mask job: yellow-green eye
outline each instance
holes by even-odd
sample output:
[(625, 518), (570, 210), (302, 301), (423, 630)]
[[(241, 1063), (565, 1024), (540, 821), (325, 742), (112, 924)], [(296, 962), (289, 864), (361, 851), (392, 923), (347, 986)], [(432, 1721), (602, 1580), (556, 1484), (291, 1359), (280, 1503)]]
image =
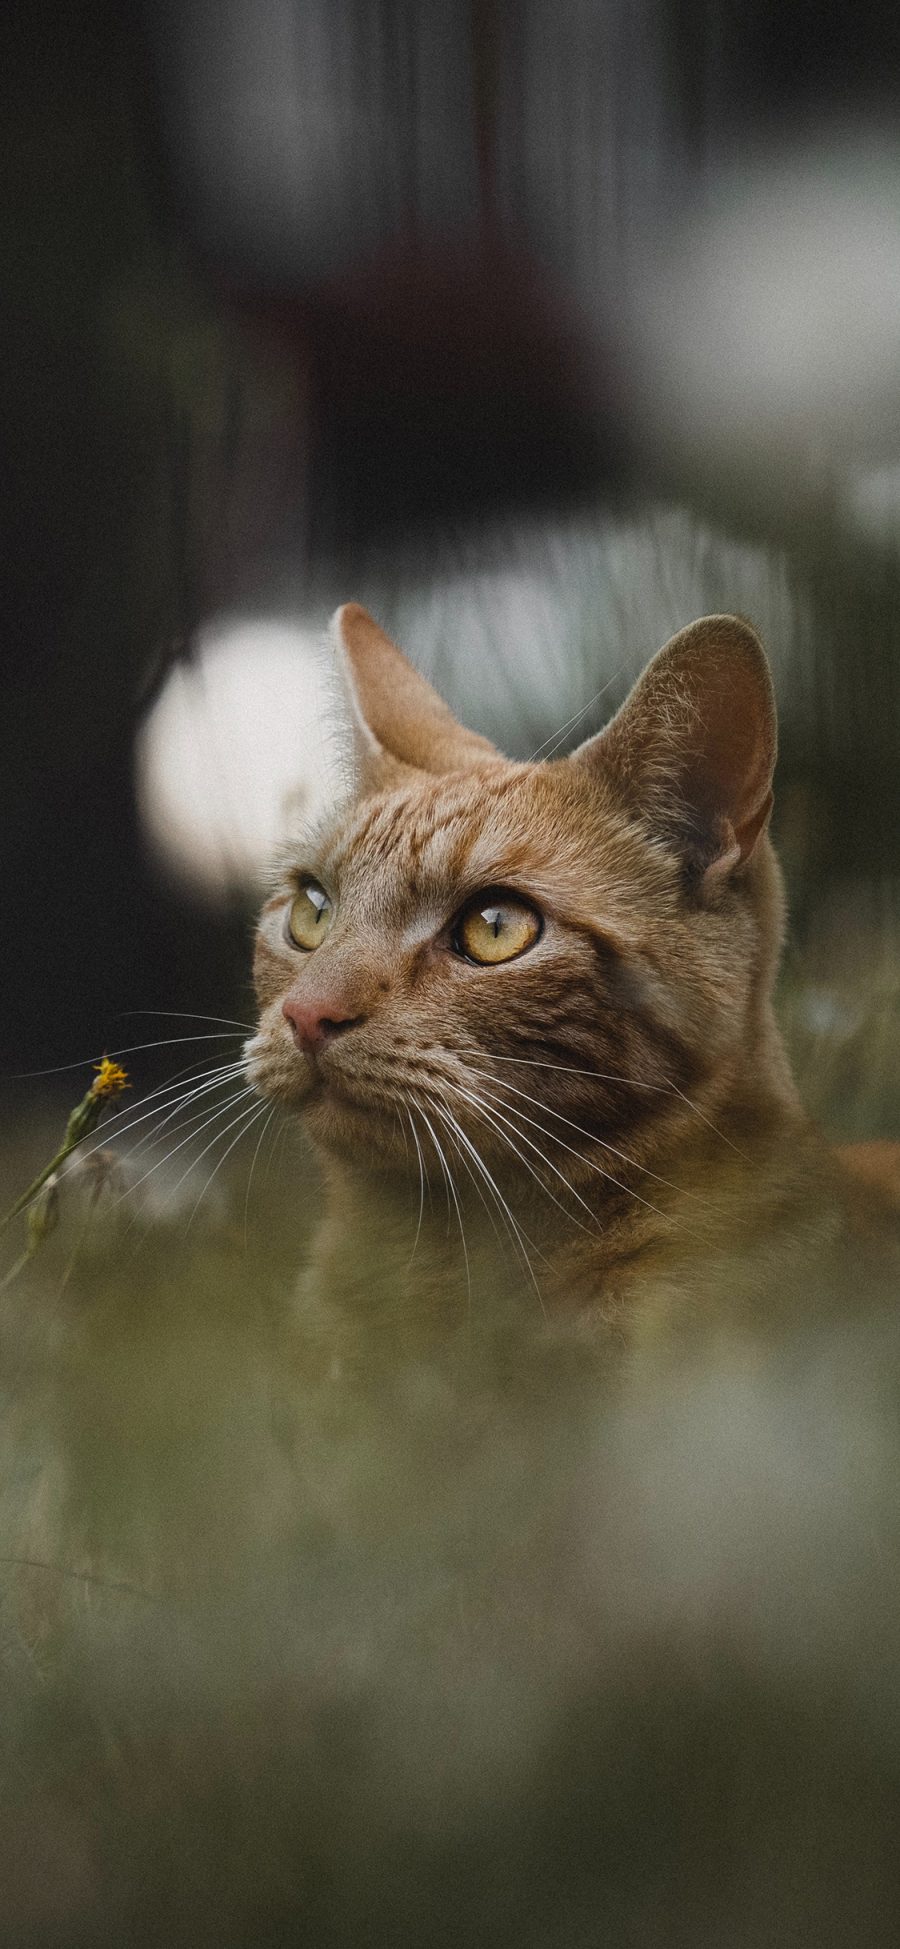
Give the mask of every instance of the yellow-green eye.
[(459, 953), (480, 964), (495, 965), (520, 956), (536, 942), (542, 931), (541, 917), (533, 906), (511, 894), (489, 894), (478, 897), (465, 909), (454, 930), (454, 945)]
[(333, 915), (333, 907), (330, 897), (317, 881), (309, 878), (302, 886), (295, 896), (291, 905), (288, 920), (288, 930), (293, 943), (307, 951), (317, 947), (328, 933)]

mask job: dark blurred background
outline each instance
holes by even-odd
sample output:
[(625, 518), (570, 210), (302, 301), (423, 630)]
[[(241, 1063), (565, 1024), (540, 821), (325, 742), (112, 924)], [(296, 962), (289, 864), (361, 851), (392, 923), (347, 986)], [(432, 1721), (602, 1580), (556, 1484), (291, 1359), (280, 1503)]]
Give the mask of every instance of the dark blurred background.
[[(846, 1029), (854, 941), (893, 998), (900, 721), (900, 15), (886, 5), (714, 0), (187, 0), (152, 7), (32, 0), (8, 18), (5, 285), (8, 306), (0, 862), (4, 978), (0, 1056), (7, 1073), (60, 1063), (136, 1039), (121, 1011), (157, 1008), (247, 1014), (247, 923), (272, 809), (251, 817), (252, 798), (291, 783), (291, 635), (302, 680), (315, 634), (338, 600), (366, 599), (471, 719), (516, 751), (591, 728), (666, 634), (706, 607), (741, 609), (767, 634), (784, 715), (779, 828), (794, 900), (793, 951), (811, 977), (797, 1034)], [(300, 682), (295, 783), (310, 755)], [(241, 676), (221, 702), (221, 643)]]
[[(317, 640), (339, 600), (365, 600), (470, 721), (519, 755), (593, 729), (664, 637), (706, 609), (737, 609), (756, 621), (772, 654), (783, 728), (776, 819), (793, 909), (780, 1006), (807, 1100), (834, 1130), (900, 1136), (900, 698), (900, 10), (865, 0), (417, 0), (21, 0), (4, 18), (5, 541), (0, 773), (1, 1077), (173, 1034), (187, 1045), (126, 1059), (136, 1095), (0, 1255), (0, 1934), (4, 1949), (403, 1944), (568, 1949), (896, 1949), (900, 1709), (896, 1306), (862, 1292), (779, 1353), (759, 1334), (693, 1336), (611, 1401), (580, 1336), (554, 1350), (525, 1292), (521, 1357), (477, 1318), (434, 1360), (399, 1359), (380, 1322), (345, 1364), (314, 1316), (299, 1333), (295, 1283), (322, 1193), (289, 1124), (249, 1124), (208, 1078), (138, 1105), (141, 1086), (229, 1037), (127, 1011), (197, 1011), (249, 1020), (249, 932), (258, 877), (289, 796), (328, 789)], [(1, 1090), (0, 1211), (45, 1163), (86, 1080), (68, 1071)], [(794, 1277), (773, 1252), (773, 1304)]]

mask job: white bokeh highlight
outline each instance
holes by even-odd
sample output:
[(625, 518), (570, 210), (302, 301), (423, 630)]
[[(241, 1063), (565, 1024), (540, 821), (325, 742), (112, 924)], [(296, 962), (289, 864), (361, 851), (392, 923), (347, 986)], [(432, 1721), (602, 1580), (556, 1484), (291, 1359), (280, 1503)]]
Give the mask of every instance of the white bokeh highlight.
[(628, 522), (599, 509), (547, 522), (504, 524), (433, 548), (429, 560), (408, 551), (376, 575), (361, 573), (349, 584), (298, 596), (294, 615), (219, 619), (199, 632), (191, 662), (176, 666), (141, 729), (137, 752), (138, 792), (147, 836), (158, 858), (189, 888), (206, 899), (253, 898), (282, 842), (343, 797), (352, 776), (354, 733), (325, 621), (339, 600), (361, 600), (464, 722), (514, 758), (570, 749), (609, 717), (654, 652), (673, 633), (703, 613), (733, 611), (750, 618), (763, 637), (775, 668), (782, 719), (801, 717), (818, 706), (820, 687), (810, 626), (781, 553), (715, 532), (683, 508), (659, 506)]
[(694, 449), (713, 449), (729, 459), (775, 458), (788, 474), (863, 460), (872, 465), (892, 463), (900, 446), (900, 147), (895, 140), (825, 130), (724, 172), (693, 212), (664, 230), (639, 287), (634, 343), (643, 368), (650, 431), (674, 432)]
[(329, 668), (319, 633), (290, 623), (262, 619), (216, 622), (200, 630), (192, 662), (175, 666), (141, 727), (136, 748), (137, 790), (145, 832), (156, 855), (191, 891), (214, 901), (244, 896), (262, 885), (275, 851), (300, 813), (313, 815), (337, 790), (343, 772)]

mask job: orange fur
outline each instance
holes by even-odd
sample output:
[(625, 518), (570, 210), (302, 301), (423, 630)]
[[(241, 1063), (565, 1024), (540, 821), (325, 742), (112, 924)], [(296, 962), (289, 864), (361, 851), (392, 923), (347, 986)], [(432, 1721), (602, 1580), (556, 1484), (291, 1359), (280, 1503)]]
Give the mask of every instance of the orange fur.
[[(653, 661), (612, 723), (567, 760), (515, 764), (464, 728), (366, 613), (351, 604), (337, 614), (333, 633), (356, 723), (357, 783), (353, 799), (319, 830), (297, 837), (280, 888), (260, 916), (255, 968), (261, 1024), (247, 1051), (251, 1076), (261, 1091), (300, 1111), (324, 1163), (328, 1197), (317, 1270), (344, 1307), (459, 1317), (475, 1304), (529, 1294), (548, 1313), (565, 1309), (631, 1337), (663, 1315), (703, 1317), (726, 1288), (739, 1308), (766, 1306), (775, 1286), (823, 1292), (869, 1222), (876, 1172), (859, 1159), (849, 1173), (828, 1153), (801, 1110), (774, 1018), (772, 992), (784, 923), (781, 878), (767, 832), (776, 744), (774, 699), (765, 656), (750, 627), (732, 617), (706, 618), (672, 640)], [(522, 957), (491, 967), (471, 964), (455, 948), (454, 923), (467, 899), (494, 887), (530, 901), (544, 919), (540, 938)], [(330, 932), (313, 953), (297, 950), (285, 925), (301, 874), (318, 879), (334, 902)], [(292, 999), (329, 1031), (315, 1051), (298, 1048), (282, 1006)]]
[(838, 1146), (836, 1154), (841, 1163), (853, 1176), (886, 1198), (893, 1208), (900, 1211), (900, 1144), (887, 1141), (870, 1141)]

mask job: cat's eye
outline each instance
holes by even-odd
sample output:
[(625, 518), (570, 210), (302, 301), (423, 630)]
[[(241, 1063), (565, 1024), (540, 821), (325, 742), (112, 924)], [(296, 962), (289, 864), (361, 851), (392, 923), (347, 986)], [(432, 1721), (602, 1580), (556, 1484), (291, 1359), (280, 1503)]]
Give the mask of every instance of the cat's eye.
[(456, 951), (470, 960), (482, 965), (495, 965), (517, 958), (535, 944), (542, 931), (542, 920), (536, 909), (529, 903), (511, 894), (499, 892), (477, 896), (464, 910), (454, 928), (453, 943)]
[(288, 931), (291, 941), (297, 946), (305, 950), (311, 950), (317, 947), (328, 933), (333, 915), (333, 903), (325, 890), (315, 879), (307, 879), (292, 900), (288, 918)]

